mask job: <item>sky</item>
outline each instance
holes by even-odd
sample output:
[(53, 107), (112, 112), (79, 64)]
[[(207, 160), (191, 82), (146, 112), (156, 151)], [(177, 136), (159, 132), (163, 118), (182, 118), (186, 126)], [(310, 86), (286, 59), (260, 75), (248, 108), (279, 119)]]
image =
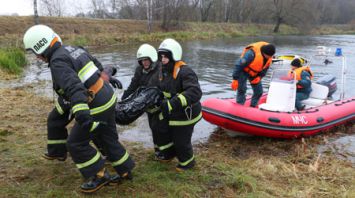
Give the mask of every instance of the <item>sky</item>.
[[(16, 13), (21, 16), (24, 16), (33, 15), (34, 12), (33, 7), (33, 0), (0, 0), (0, 15), (11, 15), (15, 13)], [(65, 15), (73, 15), (77, 13), (78, 12), (87, 10), (89, 8), (87, 8), (89, 4), (89, 0), (62, 0), (63, 4), (62, 4), (65, 8)], [(41, 15), (40, 4), (38, 8), (39, 15)], [(41, 0), (37, 0), (38, 4)]]
[(0, 0), (0, 15), (10, 15), (14, 13), (16, 13), (20, 15), (20, 16), (33, 15), (33, 0)]

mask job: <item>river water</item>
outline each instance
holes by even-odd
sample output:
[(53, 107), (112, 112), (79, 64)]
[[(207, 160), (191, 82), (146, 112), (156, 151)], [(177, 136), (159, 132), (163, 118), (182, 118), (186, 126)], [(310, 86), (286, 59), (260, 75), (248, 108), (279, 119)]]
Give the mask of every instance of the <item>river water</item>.
[[(207, 98), (218, 97), (226, 98), (235, 97), (235, 92), (230, 89), (231, 76), (234, 64), (245, 46), (250, 43), (262, 40), (276, 44), (277, 50), (276, 55), (291, 54), (296, 54), (307, 58), (311, 60), (311, 67), (315, 75), (315, 80), (321, 76), (328, 74), (332, 74), (337, 78), (338, 90), (334, 95), (334, 100), (339, 98), (342, 85), (342, 58), (336, 57), (334, 55), (336, 48), (342, 48), (342, 52), (346, 59), (347, 70), (346, 71), (346, 80), (344, 85), (345, 97), (355, 96), (355, 91), (354, 87), (355, 81), (355, 36), (351, 35), (329, 35), (325, 36), (292, 36), (258, 37), (248, 37), (228, 39), (221, 39), (205, 41), (190, 41), (181, 43), (183, 48), (183, 60), (197, 73), (203, 93), (202, 101)], [(140, 44), (135, 44), (131, 45), (121, 45), (102, 49), (88, 49), (105, 65), (115, 65), (119, 67), (117, 77), (123, 84), (124, 88), (127, 88), (136, 66), (136, 51)], [(39, 89), (38, 92), (52, 97), (53, 93), (51, 89), (50, 74), (48, 69), (33, 59), (20, 82), (12, 83), (8, 83), (0, 82), (0, 85), (13, 86), (37, 82), (42, 82), (43, 88)], [(120, 138), (127, 141), (131, 141), (140, 142), (146, 146), (152, 146), (151, 134), (148, 125), (146, 116), (143, 116), (129, 126), (119, 126)], [(196, 125), (193, 137), (193, 143), (205, 142), (211, 134), (218, 128), (202, 120)], [(332, 140), (343, 149), (348, 153), (354, 157), (351, 159), (355, 161), (355, 135), (347, 135), (349, 136), (339, 138)], [(318, 56), (317, 46), (325, 46), (329, 56)], [(263, 81), (264, 87), (266, 92), (269, 78), (269, 74)], [(276, 64), (270, 69), (287, 68), (289, 67)], [(323, 63), (326, 58), (333, 62), (327, 65)], [(117, 93), (120, 97), (123, 91), (118, 89)], [(159, 43), (151, 43), (153, 46), (158, 47)]]

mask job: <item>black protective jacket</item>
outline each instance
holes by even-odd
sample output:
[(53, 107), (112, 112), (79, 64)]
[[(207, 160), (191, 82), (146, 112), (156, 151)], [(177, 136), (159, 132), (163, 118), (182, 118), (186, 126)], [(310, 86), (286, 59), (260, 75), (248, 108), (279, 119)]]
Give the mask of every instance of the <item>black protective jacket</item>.
[(158, 70), (159, 66), (157, 65), (160, 63), (152, 63), (151, 67), (149, 70), (145, 70), (142, 65), (138, 65), (136, 68), (134, 75), (131, 80), (131, 82), (126, 91), (124, 91), (124, 92), (121, 99), (123, 100), (133, 93), (134, 92), (140, 87), (142, 86), (149, 87), (156, 86), (156, 80), (153, 79), (158, 77)]
[[(84, 103), (88, 103), (88, 99), (89, 95), (88, 90), (100, 77), (100, 74), (103, 69), (102, 66), (98, 60), (92, 56), (84, 49), (80, 47), (66, 46), (53, 46), (47, 57), (49, 61), (49, 66), (51, 71), (53, 84), (53, 88), (58, 95), (62, 96), (65, 100), (69, 101), (72, 107), (77, 104)], [(95, 98), (91, 105), (99, 106), (103, 104), (94, 104), (97, 98)], [(107, 102), (106, 97), (111, 97), (106, 95), (105, 99), (101, 98), (102, 101), (98, 103)]]
[[(170, 101), (174, 101), (179, 104), (174, 106), (169, 117), (169, 126), (184, 126), (194, 124), (201, 119), (201, 105), (200, 101), (202, 93), (198, 80), (196, 73), (188, 66), (182, 62), (182, 66), (176, 69), (176, 78), (174, 78), (174, 64), (169, 64), (161, 67), (160, 71), (158, 87), (163, 91), (165, 97)], [(180, 93), (183, 97), (178, 97)]]

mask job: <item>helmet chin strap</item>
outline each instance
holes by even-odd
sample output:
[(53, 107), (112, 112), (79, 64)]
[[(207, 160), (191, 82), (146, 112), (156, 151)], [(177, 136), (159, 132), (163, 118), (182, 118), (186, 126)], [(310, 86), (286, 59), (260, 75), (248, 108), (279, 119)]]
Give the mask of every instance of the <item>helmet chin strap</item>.
[(53, 51), (54, 51), (62, 45), (61, 42), (58, 41), (58, 37), (55, 37), (55, 40), (54, 38), (50, 45), (41, 55), (42, 56), (47, 59), (50, 59), (51, 54), (52, 56)]

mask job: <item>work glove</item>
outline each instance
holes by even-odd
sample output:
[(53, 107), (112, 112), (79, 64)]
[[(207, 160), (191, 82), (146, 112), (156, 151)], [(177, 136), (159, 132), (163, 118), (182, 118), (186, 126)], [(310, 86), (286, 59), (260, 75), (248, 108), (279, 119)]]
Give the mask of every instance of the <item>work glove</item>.
[[(169, 119), (170, 116), (173, 111), (176, 111), (182, 107), (181, 104), (180, 99), (176, 96), (174, 96), (174, 97), (169, 100), (170, 99), (166, 99), (162, 100), (160, 107), (164, 118)], [(170, 103), (170, 107), (169, 105)]]
[(236, 91), (238, 88), (238, 84), (239, 86), (238, 80), (233, 80), (231, 84), (230, 85), (232, 89), (232, 90)]
[(254, 85), (259, 83), (261, 81), (261, 77), (260, 76), (256, 76), (256, 77), (250, 80), (250, 84)]
[(83, 130), (86, 131), (90, 131), (91, 128), (93, 123), (93, 119), (90, 114), (90, 110), (80, 110), (75, 113), (75, 119)]
[(112, 76), (109, 78), (109, 81), (114, 88), (121, 89), (123, 88), (122, 83), (116, 78)]

